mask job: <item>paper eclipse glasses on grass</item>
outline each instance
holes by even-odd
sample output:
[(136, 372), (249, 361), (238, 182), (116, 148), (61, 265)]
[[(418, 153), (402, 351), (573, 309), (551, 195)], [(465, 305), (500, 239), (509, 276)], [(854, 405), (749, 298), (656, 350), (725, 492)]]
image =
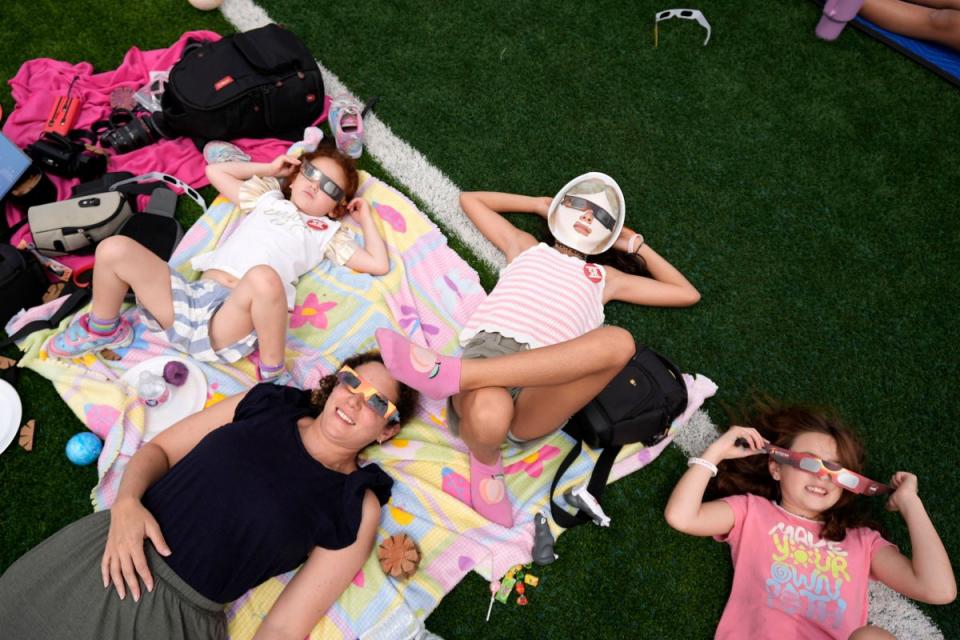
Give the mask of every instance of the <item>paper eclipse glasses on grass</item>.
[[(791, 466), (807, 472), (820, 478), (828, 478), (835, 484), (841, 488), (856, 494), (871, 496), (888, 494), (893, 492), (893, 488), (885, 484), (877, 482), (855, 472), (849, 470), (837, 463), (823, 460), (811, 454), (789, 450), (766, 442), (762, 448), (777, 462)], [(749, 448), (747, 441), (742, 438), (738, 438), (735, 444), (744, 448)]]
[(669, 9), (658, 12), (655, 17), (654, 35), (655, 47), (658, 47), (658, 28), (659, 22), (673, 18), (677, 18), (696, 21), (699, 25), (705, 29), (707, 34), (702, 46), (707, 46), (710, 39), (711, 33), (711, 26), (701, 11), (694, 9), (681, 9)]

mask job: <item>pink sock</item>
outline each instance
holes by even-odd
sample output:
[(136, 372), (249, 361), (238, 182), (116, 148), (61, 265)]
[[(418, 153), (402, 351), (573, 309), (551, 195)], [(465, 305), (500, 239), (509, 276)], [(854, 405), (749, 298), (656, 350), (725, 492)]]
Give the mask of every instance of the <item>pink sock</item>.
[(470, 452), (470, 482), (471, 498), (474, 510), (489, 520), (507, 528), (512, 528), (513, 524), (512, 505), (505, 481), (501, 458), (499, 457), (494, 465), (488, 465), (477, 460)]
[(400, 334), (388, 329), (377, 329), (376, 336), (385, 365), (395, 378), (431, 398), (439, 400), (452, 396), (460, 391), (460, 359), (449, 356), (442, 356), (432, 351), (414, 344)]

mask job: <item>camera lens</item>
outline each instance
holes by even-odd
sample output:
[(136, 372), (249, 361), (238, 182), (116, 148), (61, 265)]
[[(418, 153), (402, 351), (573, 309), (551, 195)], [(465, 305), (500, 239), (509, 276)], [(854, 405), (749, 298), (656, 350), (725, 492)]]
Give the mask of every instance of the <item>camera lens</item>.
[(162, 131), (150, 115), (143, 118), (135, 118), (125, 125), (107, 132), (101, 137), (100, 141), (102, 146), (114, 149), (117, 154), (125, 154), (148, 145), (165, 136)]

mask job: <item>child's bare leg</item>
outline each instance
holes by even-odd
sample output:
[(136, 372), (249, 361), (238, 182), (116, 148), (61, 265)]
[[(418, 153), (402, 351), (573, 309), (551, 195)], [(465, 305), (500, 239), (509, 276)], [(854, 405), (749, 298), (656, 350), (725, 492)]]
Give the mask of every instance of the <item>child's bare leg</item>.
[(460, 418), (460, 436), (476, 458), (485, 464), (495, 464), (500, 455), (500, 446), (504, 441), (514, 417), (514, 402), (508, 390), (498, 387), (487, 387), (461, 393), (453, 397), (452, 403)]
[(413, 344), (404, 336), (388, 329), (378, 329), (376, 335), (386, 366), (397, 379), (419, 390), (430, 398), (447, 398), (460, 392), (489, 387), (536, 387), (560, 385), (608, 370), (630, 358), (636, 350), (632, 337), (626, 330), (615, 327), (601, 327), (572, 340), (549, 346), (492, 358), (462, 360), (458, 358), (440, 355)]
[(606, 386), (623, 368), (635, 352), (631, 350), (618, 353), (619, 357), (610, 359), (608, 368), (587, 375), (577, 380), (557, 385), (530, 387), (523, 389), (518, 396), (510, 429), (514, 437), (521, 440), (531, 440), (551, 433), (599, 394)]
[(850, 635), (849, 640), (896, 640), (895, 636), (894, 636), (882, 628), (870, 625), (869, 625), (858, 628)]
[(960, 10), (960, 0), (908, 0), (913, 4), (921, 5), (932, 8), (943, 9), (956, 9)]
[(94, 316), (104, 319), (117, 318), (127, 290), (132, 289), (137, 296), (139, 303), (150, 312), (163, 328), (168, 328), (173, 323), (173, 308), (169, 266), (151, 251), (130, 238), (122, 236), (112, 236), (105, 239), (98, 245), (95, 255), (96, 259), (92, 283), (93, 298), (91, 311)]
[(46, 345), (47, 351), (54, 358), (69, 359), (104, 350), (125, 347), (132, 343), (134, 336), (132, 326), (118, 315), (127, 291), (132, 288), (137, 295), (139, 302), (166, 328), (172, 324), (173, 314), (172, 293), (169, 266), (149, 250), (130, 238), (114, 236), (103, 240), (97, 247), (92, 286), (93, 301), (90, 313), (81, 315), (62, 332), (52, 336)]
[(454, 407), (461, 417), (461, 436), (470, 449), (470, 494), (472, 506), (479, 514), (496, 523), (508, 528), (513, 527), (513, 513), (511, 499), (506, 485), (500, 450), (500, 446), (506, 436), (513, 414), (513, 399), (507, 389), (495, 387), (487, 387), (462, 393), (453, 398)]
[[(866, 0), (859, 14), (883, 28), (907, 36), (937, 42), (953, 48), (960, 49), (960, 8), (942, 1), (928, 0), (923, 5), (899, 0)], [(954, 8), (940, 7), (946, 5)]]
[(258, 265), (249, 270), (241, 279), (211, 320), (210, 331), (211, 344), (215, 350), (224, 348), (244, 338), (252, 331), (256, 332), (259, 345), (261, 363), (268, 366), (282, 365), (284, 360), (286, 331), (288, 316), (287, 304), (283, 283), (274, 269), (265, 265)]
[(575, 339), (549, 346), (492, 358), (463, 360), (461, 364), (460, 381), (460, 390), (470, 390), (489, 386), (512, 387), (551, 387), (577, 381), (589, 376), (608, 372), (616, 366), (618, 371), (635, 353), (635, 345), (631, 333), (618, 327), (607, 326), (593, 330)]

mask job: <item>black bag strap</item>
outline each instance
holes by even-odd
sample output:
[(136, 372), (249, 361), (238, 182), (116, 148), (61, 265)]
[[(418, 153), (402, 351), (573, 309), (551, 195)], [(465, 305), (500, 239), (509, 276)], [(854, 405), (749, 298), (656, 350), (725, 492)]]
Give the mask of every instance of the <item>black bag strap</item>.
[[(559, 525), (568, 529), (590, 521), (590, 516), (580, 511), (574, 514), (568, 512), (557, 504), (554, 497), (557, 487), (563, 475), (581, 453), (582, 447), (582, 439), (574, 435), (577, 439), (574, 446), (561, 463), (551, 485), (550, 494), (550, 504), (553, 520)], [(621, 445), (605, 447), (598, 458), (587, 486), (589, 492), (600, 504), (602, 494), (605, 489), (613, 465), (622, 447)]]
[(54, 314), (48, 320), (37, 320), (29, 323), (0, 343), (0, 348), (4, 348), (33, 333), (40, 330), (57, 328), (63, 319), (85, 304), (91, 298), (91, 292), (89, 288), (75, 288)]

